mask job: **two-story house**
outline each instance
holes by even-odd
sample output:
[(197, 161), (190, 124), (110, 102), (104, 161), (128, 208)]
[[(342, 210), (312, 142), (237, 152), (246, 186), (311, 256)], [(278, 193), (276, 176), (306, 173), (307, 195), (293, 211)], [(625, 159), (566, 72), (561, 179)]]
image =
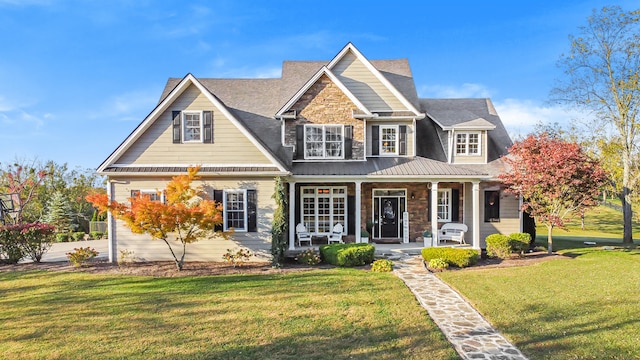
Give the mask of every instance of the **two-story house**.
[[(280, 79), (199, 79), (190, 74), (180, 79), (170, 77), (156, 107), (98, 168), (98, 173), (108, 177), (108, 195), (119, 202), (139, 193), (157, 194), (173, 176), (185, 172), (188, 166), (202, 165), (200, 183), (224, 208), (224, 230), (234, 229), (231, 239), (210, 238), (190, 245), (188, 260), (220, 260), (226, 249), (236, 246), (246, 247), (265, 257), (269, 257), (271, 220), (275, 206), (273, 198), (275, 177), (282, 177), (287, 185), (289, 213), (289, 249), (295, 249), (295, 226), (300, 223), (316, 235), (328, 234), (337, 222), (343, 225), (345, 238), (360, 242), (360, 228), (372, 227), (372, 240), (415, 241), (426, 230), (437, 231), (443, 223), (454, 222), (467, 224), (466, 242), (479, 249), (484, 247), (484, 238), (491, 233), (521, 231), (521, 215), (517, 198), (504, 192), (497, 178), (504, 165), (501, 158), (512, 143), (490, 99), (422, 99), (417, 96), (414, 80), (407, 60), (369, 60), (350, 42), (330, 61), (284, 61)], [(122, 223), (109, 219), (110, 259), (116, 259), (119, 250), (127, 250), (144, 260), (168, 260), (165, 244), (151, 241), (145, 236), (132, 234)]]

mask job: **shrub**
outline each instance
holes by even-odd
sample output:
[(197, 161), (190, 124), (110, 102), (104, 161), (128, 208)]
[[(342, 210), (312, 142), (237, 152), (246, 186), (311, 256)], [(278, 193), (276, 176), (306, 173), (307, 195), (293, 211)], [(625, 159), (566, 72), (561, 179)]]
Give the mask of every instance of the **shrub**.
[(443, 259), (439, 258), (435, 258), (430, 260), (428, 264), (428, 268), (434, 270), (440, 270), (440, 271), (448, 268), (449, 267), (449, 263)]
[(457, 248), (447, 248), (433, 247), (431, 248), (422, 248), (422, 256), (425, 261), (429, 262), (433, 259), (442, 259), (450, 265), (462, 268), (474, 265), (476, 264), (479, 258), (478, 250)]
[(73, 241), (80, 241), (84, 239), (85, 232), (73, 232), (71, 235)]
[(500, 234), (493, 234), (486, 237), (487, 254), (492, 257), (497, 257), (503, 259), (507, 259), (510, 257), (511, 251), (510, 241), (508, 236)]
[(126, 249), (122, 249), (124, 250), (120, 250), (120, 258), (119, 265), (128, 265), (134, 262), (135, 258), (134, 251)]
[(524, 254), (528, 250), (530, 245), (531, 235), (527, 233), (513, 233), (509, 235), (509, 243), (512, 251), (520, 254)]
[(74, 251), (66, 253), (67, 257), (74, 267), (81, 267), (94, 258), (99, 254), (95, 249), (88, 247), (84, 248), (80, 247), (81, 248), (74, 248)]
[(243, 249), (242, 248), (237, 250), (227, 249), (227, 252), (222, 256), (225, 262), (232, 264), (234, 268), (238, 266), (242, 266), (243, 262), (249, 261), (250, 257), (254, 255), (249, 251), (251, 250)]
[(92, 239), (101, 239), (103, 235), (103, 232), (95, 231), (91, 232), (90, 231), (90, 235)]
[(67, 233), (58, 233), (55, 235), (56, 241), (57, 242), (68, 242), (69, 240), (69, 234)]
[(10, 264), (16, 264), (26, 256), (26, 252), (23, 246), (22, 246), (20, 237), (18, 236), (19, 232), (17, 232), (10, 227), (12, 226), (6, 226), (4, 227), (0, 227), (0, 259), (2, 259), (2, 262)]
[(307, 249), (297, 256), (296, 261), (299, 263), (309, 265), (316, 265), (320, 263), (321, 259), (318, 253), (313, 249)]
[(330, 264), (338, 266), (347, 267), (359, 266), (371, 263), (374, 261), (375, 248), (372, 244), (362, 243), (352, 243), (348, 244), (334, 244), (324, 245), (319, 248), (324, 261)]
[(393, 263), (391, 260), (385, 259), (378, 259), (372, 263), (371, 270), (371, 271), (376, 272), (391, 272), (393, 269)]
[(34, 262), (40, 262), (42, 257), (50, 248), (53, 238), (54, 226), (40, 223), (26, 223), (22, 224), (11, 225), (0, 227), (0, 257), (5, 262), (13, 264), (17, 263), (28, 255)]

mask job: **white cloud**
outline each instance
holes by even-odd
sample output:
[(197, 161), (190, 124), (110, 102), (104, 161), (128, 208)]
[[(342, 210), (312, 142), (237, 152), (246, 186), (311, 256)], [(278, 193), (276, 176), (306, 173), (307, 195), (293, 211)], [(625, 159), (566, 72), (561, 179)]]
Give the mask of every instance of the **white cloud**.
[(491, 97), (491, 91), (485, 86), (481, 84), (469, 83), (465, 83), (459, 86), (445, 85), (425, 85), (418, 88), (419, 96), (425, 98), (486, 98)]
[(156, 104), (159, 99), (159, 95), (156, 88), (152, 91), (142, 90), (135, 90), (113, 96), (107, 101), (99, 115), (101, 117), (107, 117), (119, 121), (135, 121), (140, 122)]

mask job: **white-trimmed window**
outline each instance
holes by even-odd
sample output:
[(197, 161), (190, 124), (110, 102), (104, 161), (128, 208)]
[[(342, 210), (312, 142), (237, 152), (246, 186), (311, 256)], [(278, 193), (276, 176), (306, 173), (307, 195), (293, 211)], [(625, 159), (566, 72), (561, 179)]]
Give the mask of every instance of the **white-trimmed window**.
[(143, 198), (141, 197), (147, 198), (152, 201), (155, 201), (164, 203), (165, 199), (163, 191), (153, 190), (131, 190), (131, 198)]
[(481, 136), (479, 132), (471, 132), (467, 133), (456, 133), (456, 155), (480, 155), (480, 136)]
[(233, 228), (236, 231), (247, 231), (247, 190), (243, 189), (238, 190), (224, 190), (223, 200), (224, 202), (224, 212), (223, 217), (224, 227), (224, 231), (227, 231)]
[(452, 207), (451, 206), (451, 196), (452, 192), (451, 189), (438, 189), (437, 204), (437, 210), (438, 222), (451, 222)]
[(304, 139), (305, 159), (344, 159), (344, 125), (304, 125)]
[(199, 111), (183, 111), (183, 126), (184, 142), (202, 142), (202, 113)]
[(380, 155), (398, 155), (398, 148), (399, 150), (398, 141), (398, 126), (388, 125), (380, 125)]
[(341, 223), (344, 227), (344, 232), (347, 232), (347, 187), (301, 187), (301, 220), (309, 232), (322, 234), (323, 233), (330, 233), (333, 227), (337, 223)]

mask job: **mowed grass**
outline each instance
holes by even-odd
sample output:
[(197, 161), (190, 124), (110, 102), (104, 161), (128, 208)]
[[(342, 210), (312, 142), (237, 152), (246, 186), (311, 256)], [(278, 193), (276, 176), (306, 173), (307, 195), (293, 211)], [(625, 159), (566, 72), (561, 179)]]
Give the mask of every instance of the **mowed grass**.
[(401, 280), (389, 273), (374, 273), (351, 269), (331, 269), (272, 275), (249, 275), (197, 277), (161, 278), (37, 271), (25, 272), (0, 272), (0, 357), (10, 359), (348, 359), (457, 359), (456, 353)]
[(640, 359), (640, 258), (640, 250), (604, 250), (600, 248), (576, 249), (570, 251), (565, 258), (522, 267), (449, 272), (441, 273), (440, 277), (463, 294), (486, 318), (531, 359)]

